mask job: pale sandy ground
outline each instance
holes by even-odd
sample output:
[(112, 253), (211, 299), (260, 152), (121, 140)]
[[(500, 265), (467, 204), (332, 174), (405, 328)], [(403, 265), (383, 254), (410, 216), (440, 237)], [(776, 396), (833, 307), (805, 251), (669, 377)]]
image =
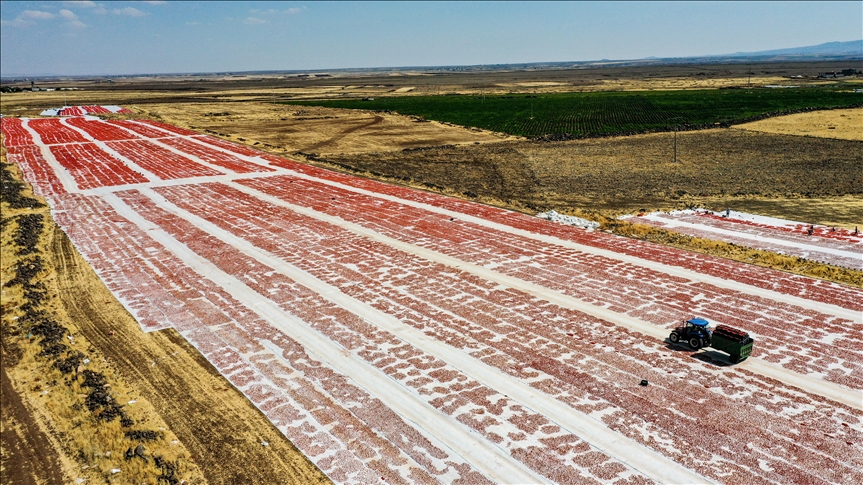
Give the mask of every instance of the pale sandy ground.
[(855, 109), (832, 110), (803, 113), (767, 119), (737, 126), (735, 128), (768, 133), (863, 141), (863, 108), (853, 108)]
[[(529, 82), (499, 83), (495, 86), (512, 90), (532, 88), (540, 92), (604, 91), (615, 90), (639, 91), (650, 90), (703, 89), (713, 89), (732, 86), (747, 86), (751, 82), (751, 87), (760, 87), (766, 85), (794, 85), (793, 81), (783, 77), (760, 77), (751, 79), (743, 78), (701, 78), (690, 76), (681, 76), (679, 77), (668, 77), (660, 79), (638, 79), (616, 78), (604, 79), (589, 85), (574, 85), (563, 82)], [(809, 81), (805, 84), (815, 84)]]

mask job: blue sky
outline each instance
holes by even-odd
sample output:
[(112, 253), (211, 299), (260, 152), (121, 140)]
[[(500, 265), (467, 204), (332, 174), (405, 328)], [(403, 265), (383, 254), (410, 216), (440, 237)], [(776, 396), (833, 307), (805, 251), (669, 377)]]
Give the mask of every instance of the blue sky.
[(93, 2), (4, 2), (0, 2), (0, 76), (67, 75), (322, 69), (373, 67), (461, 65), (661, 57), (721, 54), (813, 45), (827, 42), (863, 39), (863, 2), (337, 2)]

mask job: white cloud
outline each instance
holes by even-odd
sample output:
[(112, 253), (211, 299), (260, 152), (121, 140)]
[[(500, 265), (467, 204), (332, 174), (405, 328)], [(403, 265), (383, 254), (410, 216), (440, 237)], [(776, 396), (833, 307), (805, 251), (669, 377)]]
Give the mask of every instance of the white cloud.
[(25, 20), (38, 20), (51, 19), (55, 17), (55, 15), (51, 13), (43, 11), (25, 10), (20, 14), (18, 18)]
[(157, 0), (145, 0), (141, 2), (144, 3), (152, 5), (162, 5), (167, 4), (167, 1)]
[(267, 23), (267, 21), (266, 20), (254, 17), (247, 17), (243, 22), (244, 24), (249, 25), (258, 25)]
[(79, 29), (83, 29), (88, 27), (88, 25), (77, 19), (66, 23), (66, 25), (72, 28)]
[(121, 9), (113, 9), (111, 13), (118, 15), (122, 15), (132, 17), (142, 17), (148, 15), (147, 13), (139, 10), (133, 7), (126, 7)]
[(198, 25), (198, 22), (185, 22), (185, 25), (191, 26)]
[(281, 10), (269, 9), (265, 10), (257, 9), (251, 9), (250, 12), (251, 14), (264, 16), (271, 15), (282, 14), (286, 14), (291, 15), (300, 13), (305, 10), (305, 7), (295, 7), (285, 10)]
[(65, 24), (69, 27), (77, 29), (82, 29), (88, 26), (78, 19), (77, 15), (69, 10), (63, 9), (59, 11), (60, 16), (69, 21)]
[(8, 20), (4, 20), (0, 19), (0, 26), (5, 27), (22, 27), (29, 24), (29, 23), (19, 18), (10, 21)]
[(94, 8), (98, 6), (95, 2), (88, 0), (79, 0), (77, 1), (65, 1), (61, 3), (65, 6), (72, 8)]
[(38, 20), (47, 20), (55, 18), (55, 14), (49, 12), (34, 10), (25, 10), (18, 15), (15, 19), (10, 21), (4, 20), (0, 21), (0, 25), (4, 26), (17, 27), (21, 28), (32, 25)]

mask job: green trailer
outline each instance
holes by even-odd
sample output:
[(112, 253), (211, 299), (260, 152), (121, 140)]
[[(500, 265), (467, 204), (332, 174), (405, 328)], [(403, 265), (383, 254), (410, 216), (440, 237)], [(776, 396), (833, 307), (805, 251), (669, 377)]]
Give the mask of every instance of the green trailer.
[(694, 349), (711, 347), (729, 354), (730, 363), (738, 363), (748, 358), (752, 351), (754, 341), (746, 332), (721, 324), (711, 331), (707, 320), (700, 318), (694, 318), (684, 322), (684, 325), (679, 326), (670, 333), (669, 340), (673, 343), (686, 342)]
[(752, 351), (754, 341), (746, 332), (723, 325), (717, 325), (711, 334), (710, 341), (710, 347), (725, 352), (729, 354), (729, 359), (731, 363), (738, 363), (748, 358)]

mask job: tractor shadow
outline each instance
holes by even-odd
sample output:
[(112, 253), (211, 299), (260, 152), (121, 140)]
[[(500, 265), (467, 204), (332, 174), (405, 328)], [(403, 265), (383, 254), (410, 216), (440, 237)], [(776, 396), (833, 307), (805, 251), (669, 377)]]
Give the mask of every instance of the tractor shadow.
[(728, 354), (709, 348), (705, 349), (694, 350), (685, 342), (672, 343), (667, 337), (664, 341), (666, 348), (675, 352), (684, 352), (690, 354), (690, 357), (705, 363), (718, 367), (729, 367), (735, 365), (730, 362)]

